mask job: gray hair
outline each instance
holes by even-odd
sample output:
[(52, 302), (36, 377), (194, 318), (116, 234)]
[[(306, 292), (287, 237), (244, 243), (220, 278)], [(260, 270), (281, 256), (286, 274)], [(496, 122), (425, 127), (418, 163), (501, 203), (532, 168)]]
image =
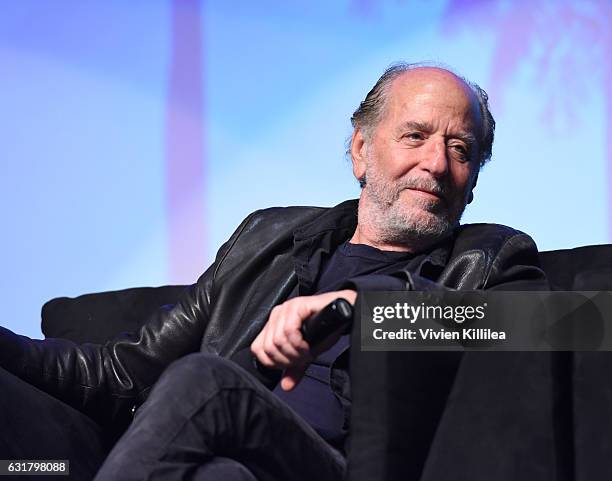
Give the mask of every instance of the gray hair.
[[(382, 117), (386, 104), (388, 90), (394, 80), (405, 72), (424, 67), (433, 67), (448, 71), (464, 82), (470, 89), (476, 97), (479, 105), (482, 121), (481, 132), (477, 133), (477, 139), (479, 148), (478, 157), (480, 168), (492, 157), (492, 147), (494, 139), (495, 121), (489, 109), (487, 93), (475, 83), (468, 80), (449, 69), (438, 65), (426, 63), (412, 63), (398, 62), (388, 67), (369, 92), (351, 117), (351, 123), (354, 129), (358, 128), (362, 130), (366, 138), (370, 136)], [(350, 140), (348, 147), (350, 153)]]

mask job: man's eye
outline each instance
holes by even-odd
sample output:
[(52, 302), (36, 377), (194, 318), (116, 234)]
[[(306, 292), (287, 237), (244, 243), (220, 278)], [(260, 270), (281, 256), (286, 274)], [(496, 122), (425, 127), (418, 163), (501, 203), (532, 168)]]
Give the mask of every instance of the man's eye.
[(464, 156), (467, 156), (468, 153), (466, 148), (464, 146), (460, 145), (452, 145), (450, 146), (451, 150), (452, 150), (457, 153)]
[(413, 133), (408, 133), (404, 135), (404, 138), (415, 141), (423, 140), (424, 138), (423, 134), (418, 132), (411, 132)]

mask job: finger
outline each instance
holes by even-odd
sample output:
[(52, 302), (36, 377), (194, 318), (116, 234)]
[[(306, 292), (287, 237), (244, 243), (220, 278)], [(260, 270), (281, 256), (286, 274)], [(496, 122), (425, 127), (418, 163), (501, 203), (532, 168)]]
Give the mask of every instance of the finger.
[(255, 354), (262, 349), (264, 335), (265, 325), (264, 327), (256, 337), (251, 344), (250, 348), (252, 353)]
[(259, 362), (259, 363), (266, 367), (271, 368), (275, 368), (276, 366), (276, 362), (272, 359), (262, 350), (254, 353), (254, 354)]
[(295, 350), (300, 358), (304, 357), (309, 355), (310, 351), (310, 347), (308, 343), (304, 339), (300, 329), (292, 330), (287, 336), (288, 340)]
[(270, 330), (274, 325), (280, 309), (280, 305), (277, 305), (271, 310), (267, 320), (260, 332), (258, 334), (254, 342), (258, 343), (259, 347), (263, 347), (268, 334)]
[(263, 331), (261, 332), (262, 338), (261, 348), (266, 354), (269, 357), (268, 351), (269, 353), (271, 351), (270, 346), (272, 343), (272, 337), (274, 332), (274, 328), (277, 322), (277, 318), (279, 317), (280, 306), (276, 306), (272, 311)]
[(276, 348), (287, 358), (294, 362), (299, 359), (300, 353), (292, 344), (291, 340), (287, 334), (297, 329), (290, 327), (296, 323), (293, 320), (295, 314), (289, 306), (283, 310), (283, 316), (278, 321), (275, 326), (275, 329), (273, 337), (273, 342)]
[(282, 322), (282, 318), (285, 310), (282, 305), (274, 309), (266, 326), (262, 348), (266, 355), (273, 363), (272, 367), (283, 368), (289, 366), (291, 362), (277, 347), (274, 339), (276, 327), (279, 322)]
[(275, 340), (277, 341), (277, 347), (289, 358), (296, 362), (303, 361), (303, 358), (308, 355), (309, 349), (308, 344), (304, 341), (300, 330), (303, 320), (298, 309), (294, 305), (288, 305), (285, 311), (283, 322), (279, 323), (277, 328)]
[(262, 331), (254, 341), (251, 345), (250, 349), (252, 353), (262, 365), (266, 366), (271, 368), (275, 366), (275, 362), (266, 354), (263, 348), (263, 345), (265, 333)]
[(256, 357), (260, 363), (271, 368), (274, 363), (270, 357), (265, 353), (264, 348), (266, 337), (270, 328), (273, 323), (273, 321), (277, 314), (280, 306), (275, 306), (271, 311), (267, 321), (252, 343), (250, 347), (251, 351)]
[(293, 366), (285, 370), (281, 379), (281, 388), (285, 391), (290, 391), (294, 389), (299, 383), (303, 377), (309, 364), (301, 364), (303, 365)]

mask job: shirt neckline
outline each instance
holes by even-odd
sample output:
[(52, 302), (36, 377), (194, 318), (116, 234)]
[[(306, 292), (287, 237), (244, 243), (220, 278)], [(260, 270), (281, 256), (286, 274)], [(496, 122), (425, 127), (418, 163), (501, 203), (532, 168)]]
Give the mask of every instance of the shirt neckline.
[(369, 245), (363, 244), (358, 244), (350, 243), (347, 239), (339, 248), (340, 252), (347, 257), (358, 257), (375, 261), (393, 263), (414, 258), (415, 254), (409, 252), (393, 251), (384, 251)]

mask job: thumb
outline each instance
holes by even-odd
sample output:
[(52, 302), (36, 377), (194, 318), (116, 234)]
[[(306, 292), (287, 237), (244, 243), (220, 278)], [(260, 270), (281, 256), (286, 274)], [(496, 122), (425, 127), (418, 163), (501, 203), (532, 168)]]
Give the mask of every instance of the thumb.
[(283, 373), (281, 381), (281, 388), (285, 391), (290, 391), (296, 387), (303, 377), (307, 368), (308, 364), (302, 364), (304, 365), (293, 366), (286, 369)]

